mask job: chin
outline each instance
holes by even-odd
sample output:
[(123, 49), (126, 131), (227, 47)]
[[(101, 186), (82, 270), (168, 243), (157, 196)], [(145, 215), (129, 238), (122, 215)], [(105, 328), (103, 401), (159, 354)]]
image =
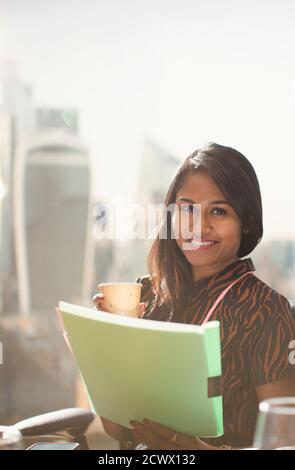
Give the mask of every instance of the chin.
[(193, 266), (198, 267), (211, 265), (216, 264), (217, 261), (218, 263), (218, 260), (212, 259), (193, 259), (190, 257), (188, 257), (186, 256), (187, 261)]

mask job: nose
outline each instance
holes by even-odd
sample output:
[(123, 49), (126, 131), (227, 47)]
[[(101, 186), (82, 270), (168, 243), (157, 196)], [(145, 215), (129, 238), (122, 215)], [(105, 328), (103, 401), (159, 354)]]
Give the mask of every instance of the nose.
[(201, 215), (201, 224), (202, 232), (210, 232), (212, 230), (212, 226), (209, 218), (206, 211), (204, 211)]
[(192, 217), (190, 226), (190, 230), (194, 235), (194, 237), (197, 237), (201, 239), (204, 238), (208, 237), (208, 236), (212, 231), (212, 226), (209, 218), (207, 215), (205, 210), (203, 210), (199, 212), (198, 217), (194, 221)]

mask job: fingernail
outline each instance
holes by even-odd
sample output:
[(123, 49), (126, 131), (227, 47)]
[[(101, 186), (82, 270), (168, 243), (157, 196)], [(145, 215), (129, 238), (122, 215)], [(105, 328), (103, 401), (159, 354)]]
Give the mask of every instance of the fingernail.
[(147, 419), (143, 419), (143, 423), (147, 425), (152, 425), (152, 421), (151, 421)]
[(130, 420), (129, 423), (130, 425), (135, 426), (136, 426), (140, 424), (138, 421), (134, 420)]

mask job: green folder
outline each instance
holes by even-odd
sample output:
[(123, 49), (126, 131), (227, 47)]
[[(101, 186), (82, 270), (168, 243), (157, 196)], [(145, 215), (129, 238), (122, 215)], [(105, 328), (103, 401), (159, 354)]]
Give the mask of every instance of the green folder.
[(223, 421), (221, 387), (221, 359), (219, 322), (213, 321), (201, 326), (133, 318), (99, 311), (63, 302), (59, 302), (59, 307), (71, 347), (79, 368), (94, 410), (97, 414), (130, 428), (129, 421), (147, 418), (169, 427), (178, 432), (201, 437), (216, 437), (223, 434)]

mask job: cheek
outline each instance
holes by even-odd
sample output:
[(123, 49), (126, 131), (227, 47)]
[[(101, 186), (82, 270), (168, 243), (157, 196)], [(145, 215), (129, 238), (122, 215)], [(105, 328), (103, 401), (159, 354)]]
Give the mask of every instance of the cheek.
[(175, 240), (182, 240), (186, 239), (190, 236), (193, 236), (194, 232), (198, 226), (199, 222), (197, 217), (195, 217), (190, 213), (188, 213), (177, 211), (173, 214), (172, 221), (172, 227)]
[(239, 243), (241, 239), (241, 223), (239, 219), (233, 219), (229, 220), (225, 223), (219, 226), (219, 234), (221, 238), (222, 239), (233, 243)]

